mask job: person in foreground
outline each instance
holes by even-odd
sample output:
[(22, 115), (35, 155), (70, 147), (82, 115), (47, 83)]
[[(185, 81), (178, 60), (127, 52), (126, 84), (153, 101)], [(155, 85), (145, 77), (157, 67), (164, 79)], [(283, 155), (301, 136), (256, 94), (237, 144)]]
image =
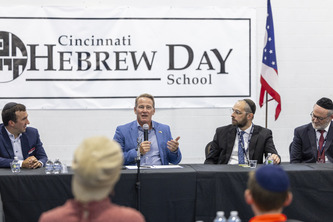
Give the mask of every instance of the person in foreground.
[(249, 222), (268, 222), (277, 221), (281, 222), (286, 221), (296, 221), (294, 220), (287, 220), (287, 216), (282, 213), (283, 208), (291, 204), (292, 200), (292, 194), (289, 187), (289, 179), (287, 174), (280, 166), (272, 165), (264, 165), (255, 171), (251, 171), (249, 175), (248, 186), (244, 194), (245, 199), (246, 203), (250, 205), (255, 215)]
[[(139, 150), (141, 157), (141, 165), (168, 165), (169, 163), (178, 164), (181, 160), (182, 156), (179, 147), (179, 136), (175, 139), (172, 138), (169, 126), (153, 121), (152, 122), (152, 117), (155, 113), (155, 104), (154, 97), (149, 94), (142, 94), (136, 98), (135, 103), (134, 112), (137, 116), (137, 120), (117, 127), (115, 134), (113, 139), (117, 141), (121, 145), (124, 155), (124, 165), (133, 165), (136, 163), (136, 159), (138, 155), (137, 148), (139, 144)], [(144, 132), (143, 128), (144, 124), (148, 124), (149, 129), (148, 132), (148, 141), (144, 141)]]
[(300, 163), (304, 162), (309, 163), (325, 163), (327, 157), (328, 162), (333, 162), (333, 126), (332, 122), (333, 116), (333, 103), (331, 99), (323, 97), (317, 101), (313, 108), (313, 110), (310, 114), (312, 121), (311, 123), (298, 127), (294, 131), (294, 136), (293, 141), (290, 148), (290, 163)]
[(44, 165), (48, 158), (46, 154), (39, 136), (38, 130), (32, 127), (27, 127), (28, 124), (30, 124), (25, 105), (12, 102), (6, 104), (3, 108), (2, 113), (2, 120), (3, 122), (0, 126), (0, 167), (4, 168), (8, 168), (16, 155), (20, 162), (22, 168), (29, 168), (33, 169), (41, 167)]
[(273, 164), (280, 164), (280, 157), (276, 150), (273, 142), (272, 131), (257, 125), (253, 124), (254, 115), (256, 110), (256, 105), (251, 99), (244, 99), (236, 102), (232, 109), (231, 119), (232, 117), (232, 124), (217, 128), (213, 140), (210, 144), (210, 150), (204, 163), (207, 164), (248, 164), (248, 160), (257, 160), (258, 165), (263, 163), (263, 155), (267, 156), (268, 152), (272, 154)]
[(84, 140), (75, 151), (72, 166), (74, 174), (72, 180), (72, 191), (75, 199), (67, 200), (64, 205), (43, 213), (38, 221), (43, 222), (51, 222), (55, 221), (72, 222), (80, 221), (103, 222), (107, 221), (120, 222), (130, 221), (133, 222), (141, 222), (145, 221), (141, 213), (132, 208), (115, 205), (110, 201), (109, 196), (113, 191), (115, 185), (119, 179), (123, 161), (123, 157), (121, 149), (118, 143), (105, 137), (92, 137)]

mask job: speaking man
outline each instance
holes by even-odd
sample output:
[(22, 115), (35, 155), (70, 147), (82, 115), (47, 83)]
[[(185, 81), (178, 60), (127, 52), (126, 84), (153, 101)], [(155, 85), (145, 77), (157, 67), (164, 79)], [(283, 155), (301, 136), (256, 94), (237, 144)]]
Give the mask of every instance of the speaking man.
[[(170, 130), (170, 126), (153, 121), (152, 122), (152, 117), (155, 113), (155, 104), (154, 97), (149, 94), (142, 94), (136, 98), (135, 103), (134, 112), (138, 118), (134, 121), (117, 127), (114, 138), (121, 146), (124, 154), (124, 165), (134, 165), (138, 154), (141, 156), (140, 161), (142, 165), (168, 165), (169, 163), (178, 164), (181, 160), (182, 156), (179, 147), (179, 142), (180, 136), (173, 140)], [(138, 146), (139, 152), (136, 151)], [(143, 126), (147, 126), (146, 130)]]

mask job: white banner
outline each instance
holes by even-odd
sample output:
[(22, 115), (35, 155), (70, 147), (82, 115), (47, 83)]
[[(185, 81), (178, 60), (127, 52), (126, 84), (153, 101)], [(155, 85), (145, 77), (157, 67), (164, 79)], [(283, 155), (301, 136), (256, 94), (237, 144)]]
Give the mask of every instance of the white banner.
[(126, 7), (97, 9), (77, 8), (44, 8), (23, 7), (19, 8), (0, 8), (0, 89), (0, 107), (9, 101), (23, 102), (29, 109), (82, 109), (133, 108), (134, 98), (143, 93), (149, 93), (156, 97), (158, 108), (197, 107), (231, 107), (237, 99), (246, 98), (256, 99), (255, 93), (257, 77), (255, 69), (255, 13), (254, 9), (188, 8), (130, 8)]

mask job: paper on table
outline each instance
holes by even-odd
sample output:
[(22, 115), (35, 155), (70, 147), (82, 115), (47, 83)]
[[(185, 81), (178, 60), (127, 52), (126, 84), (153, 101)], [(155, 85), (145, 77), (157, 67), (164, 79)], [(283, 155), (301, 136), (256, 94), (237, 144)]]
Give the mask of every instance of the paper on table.
[[(140, 169), (163, 169), (178, 168), (183, 168), (182, 166), (178, 165), (153, 165), (149, 166), (140, 166)], [(137, 169), (137, 166), (125, 166), (127, 170), (128, 169)]]

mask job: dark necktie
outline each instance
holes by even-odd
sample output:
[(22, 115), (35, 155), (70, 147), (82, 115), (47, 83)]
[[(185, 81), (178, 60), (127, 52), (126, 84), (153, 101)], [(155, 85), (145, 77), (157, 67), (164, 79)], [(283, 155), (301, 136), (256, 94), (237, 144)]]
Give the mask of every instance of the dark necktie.
[(323, 149), (325, 148), (323, 146), (324, 142), (324, 138), (323, 133), (324, 135), (325, 130), (318, 130), (321, 134), (319, 140), (319, 145), (318, 154), (317, 161), (320, 162), (325, 163), (325, 153)]
[[(243, 136), (245, 132), (243, 131), (241, 131), (239, 135), (240, 136), (238, 146), (238, 156), (239, 164), (243, 164), (245, 163), (244, 158), (244, 153), (243, 149), (244, 143)], [(243, 147), (242, 145), (243, 143)], [(245, 147), (244, 148), (245, 150)]]

